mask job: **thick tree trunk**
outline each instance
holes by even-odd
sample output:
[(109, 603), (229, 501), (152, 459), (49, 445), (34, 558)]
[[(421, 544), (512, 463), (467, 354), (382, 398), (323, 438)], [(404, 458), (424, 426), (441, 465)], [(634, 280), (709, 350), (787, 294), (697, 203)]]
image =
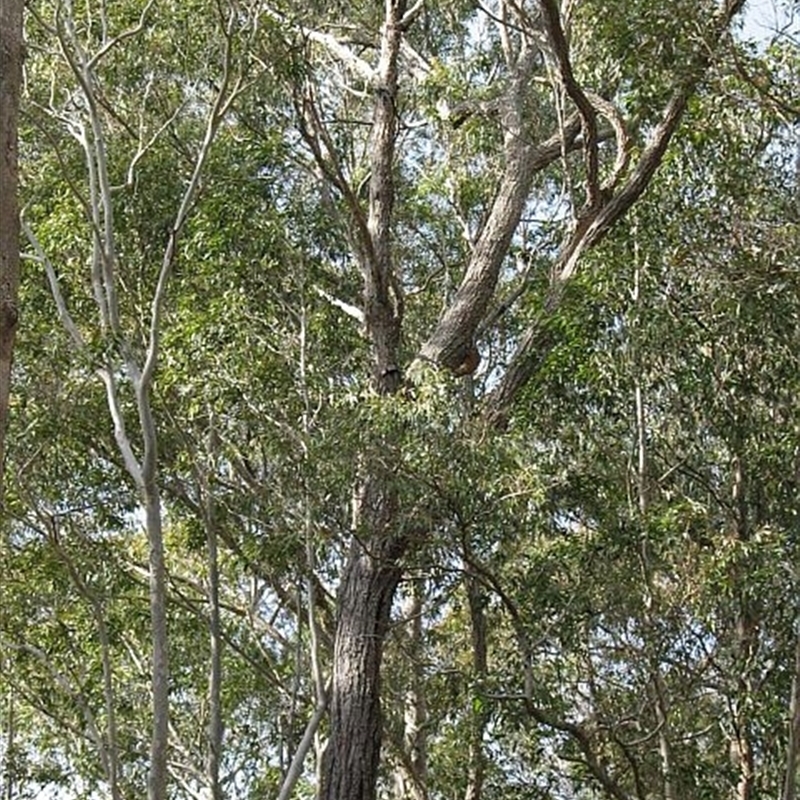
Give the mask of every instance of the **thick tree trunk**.
[(382, 723), (380, 696), (380, 670), (386, 630), (388, 625), (393, 597), (401, 575), (397, 557), (404, 548), (400, 541), (371, 553), (356, 539), (339, 594), (337, 630), (334, 652), (334, 671), (331, 704), (331, 725), (329, 745), (325, 755), (322, 794), (323, 800), (375, 800), (380, 754)]
[[(355, 536), (338, 597), (331, 698), (330, 738), (324, 760), (321, 796), (326, 800), (376, 800), (381, 738), (380, 672), (384, 641), (394, 595), (401, 576), (400, 562), (408, 546), (407, 538), (396, 533), (397, 497), (391, 474), (380, 465), (367, 463), (356, 509)], [(370, 148), (369, 212), (363, 262), (365, 320), (373, 351), (373, 386), (380, 395), (397, 392), (402, 382), (397, 355), (402, 321), (402, 301), (393, 270), (391, 228), (395, 189), (393, 178), (395, 143), (397, 132), (397, 70), (406, 0), (386, 0), (380, 59), (376, 75)]]
[[(332, 682), (330, 737), (324, 760), (321, 800), (376, 800), (381, 736), (380, 671), (384, 640), (403, 557), (411, 544), (408, 537), (400, 534), (396, 489), (382, 467), (366, 464), (354, 541), (339, 593)], [(530, 39), (521, 50), (508, 93), (503, 98), (502, 119), (506, 134), (503, 176), (489, 214), (455, 296), (420, 349), (420, 360), (457, 370), (474, 348), (474, 339), (494, 297), (498, 278), (526, 203), (534, 175), (576, 144), (581, 127), (592, 136), (585, 149), (596, 148), (596, 133), (591, 120), (568, 119), (554, 137), (538, 146), (529, 141), (525, 115), (525, 95), (539, 50)], [(402, 328), (403, 300), (392, 262), (393, 165), (397, 123), (397, 66), (403, 32), (409, 25), (416, 6), (406, 14), (406, 0), (385, 0), (385, 20), (381, 40), (381, 54), (373, 85), (374, 101), (370, 146), (369, 212), (365, 221), (358, 202), (350, 202), (364, 281), (364, 319), (373, 350), (373, 388), (381, 395), (397, 392), (403, 381), (397, 356)], [(680, 81), (639, 161), (619, 188), (608, 186), (565, 241), (555, 267), (555, 287), (545, 306), (549, 320), (559, 305), (562, 288), (572, 276), (581, 254), (599, 241), (639, 198), (657, 169), (689, 99), (711, 60), (705, 53), (692, 68), (692, 80)], [(505, 376), (487, 400), (487, 414), (499, 423), (540, 362), (531, 351), (544, 339), (549, 349), (555, 337), (536, 323), (525, 334)], [(719, 35), (745, 0), (729, 0), (719, 21)], [(338, 174), (317, 143), (311, 146), (326, 175)], [(480, 797), (482, 774), (472, 774), (469, 798)], [(336, 179), (350, 198), (356, 197), (340, 174)], [(594, 769), (619, 796), (599, 763)], [(617, 138), (620, 157), (627, 148), (624, 137)], [(588, 108), (584, 116), (595, 116)]]
[(18, 116), (22, 74), (23, 0), (0, 0), (0, 506), (2, 502), (2, 493), (5, 459), (5, 436), (9, 413), (11, 370), (15, 337), (18, 319), (18, 291), (20, 272), (20, 257), (19, 250), (20, 228), (18, 197)]

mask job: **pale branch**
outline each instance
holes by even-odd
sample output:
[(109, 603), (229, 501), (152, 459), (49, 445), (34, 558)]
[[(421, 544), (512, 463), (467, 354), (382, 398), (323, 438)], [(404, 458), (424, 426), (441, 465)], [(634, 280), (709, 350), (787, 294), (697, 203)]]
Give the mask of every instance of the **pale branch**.
[(136, 151), (128, 166), (126, 174), (126, 187), (132, 187), (135, 183), (135, 172), (138, 165), (142, 158), (148, 153), (165, 131), (169, 129), (186, 107), (188, 99), (179, 104), (174, 111), (163, 124), (159, 126), (155, 132), (145, 142), (143, 137), (144, 119), (144, 104), (147, 100), (147, 95), (151, 82), (148, 83), (143, 100), (139, 129), (139, 143)]
[[(48, 141), (57, 159), (68, 187), (83, 211), (92, 234), (92, 258), (91, 283), (103, 330), (107, 330), (110, 326), (103, 284), (102, 258), (100, 244), (102, 240), (101, 222), (97, 194), (96, 170), (84, 124), (72, 114), (66, 113), (55, 108), (53, 96), (51, 96), (49, 106), (44, 106), (35, 102), (31, 103), (32, 107), (37, 108), (51, 118), (63, 124), (69, 133), (78, 143), (85, 153), (88, 176), (89, 198), (85, 197), (75, 181), (71, 176), (59, 143), (50, 130), (36, 121), (38, 128)], [(37, 17), (37, 22), (55, 35), (55, 29), (48, 28), (42, 19)]]
[(397, 23), (399, 28), (404, 31), (408, 30), (423, 9), (424, 7), (424, 0), (416, 0), (412, 7), (404, 11), (402, 16)]
[(141, 33), (145, 26), (147, 16), (150, 10), (155, 3), (155, 0), (149, 0), (141, 11), (137, 25), (123, 31), (112, 38), (108, 40), (107, 29), (103, 33), (104, 45), (89, 59), (86, 65), (89, 70), (94, 69), (102, 58), (115, 47), (128, 39), (132, 38)]
[[(97, 372), (106, 387), (108, 405), (114, 428), (114, 435), (127, 472), (138, 488), (142, 488), (142, 469), (135, 455), (127, 433), (123, 414), (117, 392), (116, 378), (113, 369), (109, 366), (97, 367)], [(56, 304), (57, 313), (62, 324), (76, 349), (83, 354), (88, 353), (86, 343), (66, 304), (54, 266), (44, 251), (37, 237), (23, 218), (22, 223), (23, 230), (35, 252), (37, 261), (44, 265), (53, 298)]]
[(510, 32), (515, 28), (508, 18), (507, 7), (505, 3), (501, 3), (500, 10), (501, 17), (497, 17), (492, 14), (483, 6), (478, 2), (478, 7), (494, 21), (497, 32), (500, 39), (506, 67), (511, 70), (516, 60), (515, 50), (512, 41)]
[(431, 66), (427, 60), (404, 38), (401, 43), (401, 49), (400, 51), (409, 72), (414, 79), (421, 82), (430, 76), (431, 70)]
[(104, 333), (113, 328), (106, 289), (106, 280), (107, 274), (104, 268), (104, 257), (102, 225), (96, 175), (96, 167), (85, 128), (82, 122), (77, 122), (70, 126), (71, 132), (83, 149), (86, 160), (88, 185), (89, 189), (89, 222), (92, 234), (92, 255), (91, 278), (93, 293), (99, 316), (101, 329)]
[(82, 335), (70, 313), (63, 295), (55, 268), (31, 228), (23, 217), (21, 221), (22, 229), (35, 252), (35, 259), (44, 266), (52, 295), (56, 304), (57, 313), (60, 321), (76, 348), (81, 353), (85, 352), (86, 345)]
[(114, 437), (122, 457), (126, 470), (139, 490), (144, 488), (144, 480), (141, 466), (135, 455), (127, 432), (123, 413), (117, 391), (116, 379), (111, 368), (105, 366), (97, 371), (106, 389), (107, 402), (114, 429)]
[[(318, 573), (313, 517), (313, 500), (307, 485), (303, 485), (303, 528), (307, 573), (305, 578), (307, 601), (307, 614), (310, 650), (311, 669), (317, 706), (326, 706), (329, 692), (325, 685), (321, 657), (320, 630), (316, 599), (317, 589), (316, 580)], [(303, 459), (307, 460), (309, 456), (308, 444), (313, 435), (313, 426), (317, 411), (312, 402), (308, 382), (308, 315), (306, 303), (303, 301), (299, 320), (299, 375), (303, 402), (302, 427), (301, 434)]]
[(308, 40), (320, 45), (337, 58), (355, 74), (371, 84), (376, 78), (376, 72), (368, 62), (361, 58), (334, 36), (296, 23), (288, 16), (272, 8), (264, 7), (264, 13), (283, 25), (292, 27)]
[(234, 15), (232, 11), (225, 33), (222, 79), (213, 104), (208, 116), (203, 140), (200, 146), (191, 175), (172, 225), (168, 242), (164, 253), (155, 291), (151, 304), (151, 315), (148, 345), (141, 376), (141, 387), (146, 391), (151, 384), (159, 354), (161, 320), (167, 287), (173, 270), (177, 247), (177, 242), (198, 194), (202, 174), (219, 127), (239, 93), (241, 86), (241, 78), (232, 79), (232, 34)]
[(304, 764), (322, 722), (327, 713), (331, 687), (332, 682), (328, 681), (322, 699), (318, 701), (313, 713), (307, 724), (302, 738), (295, 752), (280, 788), (277, 800), (289, 800), (292, 796), (297, 783), (302, 774)]
[(319, 287), (315, 286), (314, 291), (329, 303), (343, 311), (344, 313), (353, 318), (363, 325), (364, 321), (364, 313), (362, 309), (354, 305), (340, 299), (332, 295)]
[[(84, 131), (82, 143), (85, 150), (92, 183), (92, 205), (97, 231), (94, 241), (100, 253), (104, 298), (104, 307), (107, 317), (105, 321), (115, 335), (121, 338), (122, 329), (116, 283), (117, 254), (112, 193), (108, 167), (107, 149), (104, 128), (95, 94), (96, 76), (89, 63), (89, 58), (82, 45), (76, 31), (72, 17), (68, 14), (63, 26), (60, 22), (60, 8), (57, 12), (57, 29), (60, 48), (78, 83), (85, 101), (91, 130), (91, 142)], [(102, 238), (98, 242), (98, 234), (102, 230)]]

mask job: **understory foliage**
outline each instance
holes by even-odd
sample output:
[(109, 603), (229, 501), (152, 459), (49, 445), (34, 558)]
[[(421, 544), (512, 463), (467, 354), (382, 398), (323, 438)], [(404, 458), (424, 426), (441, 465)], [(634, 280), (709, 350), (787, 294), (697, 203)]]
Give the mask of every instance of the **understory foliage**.
[[(364, 558), (387, 571), (386, 624), (377, 626), (382, 741), (375, 780), (348, 798), (442, 799), (794, 800), (800, 730), (800, 209), (797, 131), (800, 66), (795, 8), (785, 5), (786, 29), (749, 43), (731, 2), (399, 3), (117, 2), (28, 2), (20, 143), (23, 269), (0, 531), (0, 782), (3, 798), (336, 798), (338, 716), (370, 698), (336, 697), (348, 621), (343, 596)], [(485, 302), (469, 324), (447, 316), (471, 286), (503, 193), (513, 182), (509, 166), (521, 140), (537, 156)], [(154, 555), (163, 539), (170, 723), (163, 788), (153, 781)], [(388, 120), (381, 118), (382, 70), (394, 13), (402, 30)], [(639, 192), (636, 173), (682, 92), (680, 119)], [(563, 52), (548, 15), (555, 8), (564, 34)], [(476, 370), (459, 369), (474, 347), (481, 353)], [(463, 322), (468, 340), (447, 339)]]

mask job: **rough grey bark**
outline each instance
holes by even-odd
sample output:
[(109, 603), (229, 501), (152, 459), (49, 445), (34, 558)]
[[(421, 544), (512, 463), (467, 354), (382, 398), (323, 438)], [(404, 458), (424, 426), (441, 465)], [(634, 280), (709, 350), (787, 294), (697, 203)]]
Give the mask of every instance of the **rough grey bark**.
[(2, 492), (5, 462), (5, 439), (9, 413), (12, 363), (15, 337), (18, 323), (18, 291), (20, 275), (20, 229), (18, 195), (18, 120), (22, 73), (23, 43), (23, 0), (0, 0), (0, 506), (2, 506)]
[[(330, 738), (325, 757), (321, 795), (325, 800), (375, 800), (381, 745), (380, 668), (392, 601), (401, 573), (399, 562), (408, 545), (404, 536), (394, 530), (397, 502), (391, 475), (376, 465), (367, 464), (355, 514), (356, 532), (338, 597), (330, 712)], [(403, 304), (395, 279), (392, 261), (391, 227), (394, 198), (393, 172), (397, 119), (397, 65), (406, 0), (387, 0), (379, 63), (375, 83), (370, 158), (369, 210), (362, 259), (365, 322), (373, 349), (373, 385), (380, 394), (394, 393), (402, 385), (398, 355)]]
[(379, 546), (377, 552), (369, 552), (355, 539), (353, 548), (338, 596), (339, 613), (334, 650), (334, 676), (330, 722), (330, 736), (325, 758), (322, 796), (327, 800), (375, 800), (382, 729), (380, 701), (380, 670), (384, 642), (394, 594), (402, 572), (398, 562), (404, 548), (400, 546), (384, 548)]

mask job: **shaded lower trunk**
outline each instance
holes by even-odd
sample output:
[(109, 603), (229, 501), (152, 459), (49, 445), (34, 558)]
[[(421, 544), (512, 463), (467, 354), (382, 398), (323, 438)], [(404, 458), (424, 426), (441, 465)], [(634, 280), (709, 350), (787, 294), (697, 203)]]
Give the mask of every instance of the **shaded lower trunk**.
[[(380, 674), (385, 640), (396, 590), (402, 574), (401, 561), (410, 544), (408, 537), (397, 533), (398, 501), (392, 475), (381, 465), (365, 478), (355, 508), (354, 533), (350, 552), (338, 593), (330, 706), (330, 724), (329, 741), (323, 760), (319, 797), (323, 800), (375, 800), (380, 762), (382, 727)], [(395, 373), (386, 370), (379, 384), (380, 391), (386, 395), (396, 390), (400, 380)]]
[(325, 756), (321, 797), (325, 800), (376, 800), (382, 726), (380, 695), (380, 670), (385, 638), (395, 591), (401, 576), (399, 561), (405, 549), (405, 542), (373, 536), (374, 550), (355, 540), (339, 593), (330, 717), (330, 740)]

